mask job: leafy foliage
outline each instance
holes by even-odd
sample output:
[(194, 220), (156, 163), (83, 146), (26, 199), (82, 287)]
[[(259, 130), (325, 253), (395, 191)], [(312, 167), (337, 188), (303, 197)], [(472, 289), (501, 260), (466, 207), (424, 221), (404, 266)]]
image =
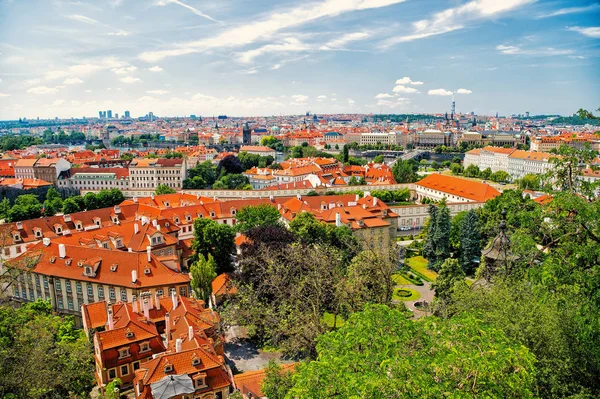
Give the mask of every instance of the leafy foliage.
[(206, 259), (202, 254), (199, 254), (196, 261), (191, 265), (190, 270), (191, 280), (190, 284), (196, 298), (203, 299), (206, 303), (212, 291), (211, 282), (217, 277), (216, 270), (216, 264), (212, 255), (209, 253)]
[(156, 188), (155, 193), (155, 194), (159, 195), (166, 194), (173, 194), (177, 192), (176, 190), (172, 188), (165, 184), (161, 184)]
[(199, 255), (206, 257), (212, 256), (216, 264), (216, 274), (233, 271), (232, 260), (232, 256), (235, 250), (235, 242), (234, 244), (235, 233), (231, 227), (224, 224), (220, 224), (212, 219), (204, 218), (199, 218), (194, 221), (194, 238), (192, 242), (192, 248), (195, 254), (194, 262)]
[(259, 226), (278, 226), (281, 224), (279, 211), (273, 206), (269, 204), (260, 204), (256, 206), (246, 206), (236, 212), (236, 229), (238, 232), (246, 234), (251, 230)]

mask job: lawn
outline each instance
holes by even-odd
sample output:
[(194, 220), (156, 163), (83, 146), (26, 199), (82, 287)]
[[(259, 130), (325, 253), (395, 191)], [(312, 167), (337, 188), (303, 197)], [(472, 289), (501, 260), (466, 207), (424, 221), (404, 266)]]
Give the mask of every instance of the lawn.
[(437, 277), (437, 273), (427, 268), (428, 262), (426, 259), (421, 256), (417, 256), (405, 259), (405, 264), (419, 274), (429, 281), (433, 281)]
[[(398, 288), (394, 289), (393, 295), (393, 299), (395, 300), (410, 301), (414, 301), (420, 298), (421, 297), (420, 293), (415, 290), (408, 288), (402, 287), (404, 288)], [(399, 293), (404, 293), (402, 292), (410, 293), (410, 296), (399, 295), (401, 294)]]
[[(323, 321), (331, 328), (333, 328), (334, 324), (334, 315), (330, 313), (326, 312), (323, 316)], [(336, 326), (337, 328), (341, 327), (344, 323), (344, 322), (343, 318), (339, 315), (338, 314), (336, 322)]]
[(407, 279), (399, 273), (395, 273), (392, 275), (392, 279), (396, 284), (401, 285), (413, 285), (414, 283)]

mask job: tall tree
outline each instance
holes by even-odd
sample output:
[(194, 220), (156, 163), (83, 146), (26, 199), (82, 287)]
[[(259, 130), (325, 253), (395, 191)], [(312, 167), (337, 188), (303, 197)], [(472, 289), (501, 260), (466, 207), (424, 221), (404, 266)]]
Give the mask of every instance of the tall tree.
[(349, 149), (347, 144), (346, 143), (343, 147), (342, 157), (342, 161), (343, 163), (347, 163), (349, 160)]
[(246, 234), (251, 230), (259, 226), (277, 226), (282, 224), (280, 220), (281, 216), (277, 208), (270, 204), (260, 204), (256, 206), (246, 206), (236, 212), (236, 231)]
[(261, 390), (266, 397), (270, 399), (285, 399), (286, 394), (292, 387), (291, 371), (286, 371), (278, 364), (274, 360), (270, 360), (265, 370), (265, 377), (262, 383)]
[(165, 184), (161, 184), (156, 188), (155, 193), (156, 195), (169, 194), (173, 194), (177, 192), (176, 190), (172, 188)]
[(430, 204), (428, 207), (429, 218), (428, 219), (425, 226), (426, 238), (423, 248), (423, 255), (431, 264), (435, 259), (435, 245), (434, 236), (436, 235), (437, 227), (437, 215), (438, 209), (436, 205)]
[(207, 301), (212, 291), (212, 282), (216, 277), (216, 264), (212, 255), (209, 253), (207, 258), (200, 254), (195, 262), (191, 265), (190, 270), (191, 280), (190, 284), (196, 298), (198, 298)]
[(216, 263), (216, 270), (217, 274), (233, 271), (232, 256), (235, 250), (235, 242), (234, 244), (235, 232), (230, 226), (224, 224), (220, 224), (213, 220), (206, 218), (197, 218), (194, 223), (194, 239), (191, 244), (196, 256), (202, 255), (207, 258), (209, 254), (213, 256)]
[(450, 257), (450, 213), (448, 207), (443, 203), (439, 208), (436, 217), (436, 229), (433, 238), (433, 243), (435, 250), (435, 261), (429, 263), (429, 267), (437, 271), (445, 260)]
[(454, 259), (446, 259), (442, 264), (437, 279), (432, 283), (432, 287), (435, 291), (435, 295), (437, 299), (443, 302), (448, 302), (453, 294), (456, 284), (464, 284), (465, 280), (465, 274), (458, 260)]
[(492, 397), (533, 398), (534, 360), (534, 356), (523, 346), (473, 317), (466, 316), (448, 320), (431, 317), (422, 318), (416, 321), (408, 320), (403, 312), (380, 305), (370, 305), (362, 312), (351, 315), (348, 321), (338, 330), (330, 332), (320, 338), (317, 348), (318, 357), (315, 361), (301, 364), (292, 376), (293, 386), (285, 397), (309, 399), (334, 398), (346, 399), (357, 398), (431, 398), (446, 397), (467, 398)]
[(478, 267), (481, 256), (481, 237), (477, 214), (474, 210), (470, 210), (465, 216), (461, 224), (460, 243), (460, 263), (463, 270), (467, 275), (472, 275)]
[(416, 182), (417, 178), (415, 167), (415, 163), (408, 161), (404, 161), (398, 158), (392, 168), (392, 171), (394, 178), (397, 183), (407, 183)]

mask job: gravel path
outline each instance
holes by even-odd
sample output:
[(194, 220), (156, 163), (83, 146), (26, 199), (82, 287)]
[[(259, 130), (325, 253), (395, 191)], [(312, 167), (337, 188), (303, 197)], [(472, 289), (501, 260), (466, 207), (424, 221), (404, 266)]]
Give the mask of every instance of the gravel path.
[(403, 287), (413, 289), (421, 294), (421, 297), (415, 301), (397, 301), (400, 302), (404, 302), (407, 308), (411, 310), (416, 318), (428, 315), (428, 313), (424, 311), (420, 310), (415, 307), (415, 303), (423, 301), (430, 303), (433, 301), (434, 296), (435, 292), (431, 288), (431, 282), (424, 282), (423, 286), (412, 285), (397, 285), (396, 287), (402, 288)]

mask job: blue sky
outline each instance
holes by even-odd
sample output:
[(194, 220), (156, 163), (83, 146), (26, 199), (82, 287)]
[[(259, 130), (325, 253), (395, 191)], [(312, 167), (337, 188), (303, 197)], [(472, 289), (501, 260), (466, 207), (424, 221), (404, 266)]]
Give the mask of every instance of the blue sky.
[(0, 119), (97, 116), (99, 110), (110, 109), (119, 114), (128, 109), (135, 117), (151, 111), (158, 115), (223, 114), (239, 116), (293, 114), (311, 111), (316, 113), (447, 112), (454, 92), (458, 111), (482, 114), (541, 113), (569, 114), (581, 107), (593, 109), (600, 107), (600, 2), (596, 0), (577, 1), (493, 0), (320, 0), (310, 1), (222, 0), (104, 0), (100, 1), (26, 0), (0, 0)]

